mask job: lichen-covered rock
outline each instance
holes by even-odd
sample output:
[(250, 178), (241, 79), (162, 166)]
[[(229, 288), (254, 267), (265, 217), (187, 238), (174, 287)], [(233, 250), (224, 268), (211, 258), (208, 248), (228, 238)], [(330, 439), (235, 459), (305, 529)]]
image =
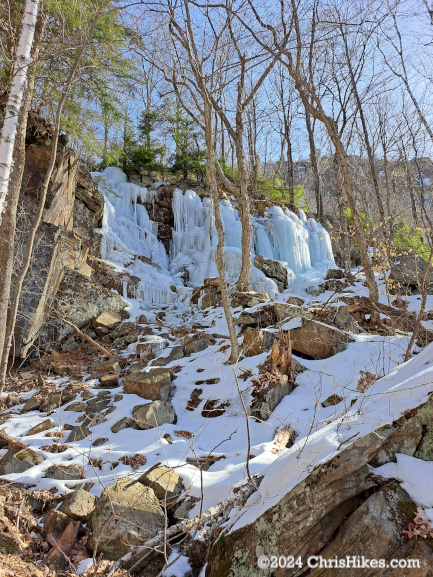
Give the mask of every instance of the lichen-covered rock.
[(168, 401), (170, 393), (171, 383), (171, 374), (170, 370), (164, 368), (154, 367), (145, 372), (134, 372), (129, 374), (125, 377), (123, 387), (125, 393), (132, 394), (136, 394), (144, 399), (155, 401), (158, 400)]
[(183, 487), (182, 480), (174, 469), (161, 465), (152, 468), (141, 476), (138, 481), (151, 488), (152, 488), (157, 498), (162, 501), (167, 501), (167, 503), (171, 503), (175, 501), (182, 491)]
[(164, 528), (164, 513), (152, 489), (128, 478), (122, 478), (114, 485), (106, 487), (103, 491), (88, 524), (90, 536), (90, 547), (95, 554), (103, 553), (106, 559), (115, 560), (121, 557), (129, 551), (131, 547), (138, 545), (153, 537)]
[[(344, 558), (348, 555), (364, 556), (373, 559), (389, 559), (403, 544), (407, 539), (403, 532), (413, 520), (416, 513), (416, 505), (396, 482), (382, 488), (367, 499), (348, 519), (332, 540), (320, 553), (325, 559), (338, 558)], [(334, 577), (335, 569), (320, 569), (315, 571), (315, 575), (323, 577)], [(368, 575), (373, 573), (365, 570), (356, 574)]]
[(140, 429), (148, 429), (156, 427), (166, 423), (171, 424), (175, 422), (175, 413), (170, 403), (165, 401), (157, 400), (147, 404), (135, 406), (133, 410), (133, 419)]
[(21, 473), (35, 466), (40, 464), (44, 461), (43, 457), (31, 448), (27, 448), (19, 451), (12, 449), (7, 452), (0, 461), (0, 474), (5, 475)]

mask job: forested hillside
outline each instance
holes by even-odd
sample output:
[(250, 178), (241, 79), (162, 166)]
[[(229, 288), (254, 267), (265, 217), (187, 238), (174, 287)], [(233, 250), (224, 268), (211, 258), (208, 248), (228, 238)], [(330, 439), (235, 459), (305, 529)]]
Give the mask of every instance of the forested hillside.
[(331, 576), (429, 577), (433, 575), (433, 126), (432, 106), (433, 6), (428, 0), (379, 1), (259, 0), (212, 2), (197, 0), (3, 0), (0, 15), (0, 576), (230, 577)]

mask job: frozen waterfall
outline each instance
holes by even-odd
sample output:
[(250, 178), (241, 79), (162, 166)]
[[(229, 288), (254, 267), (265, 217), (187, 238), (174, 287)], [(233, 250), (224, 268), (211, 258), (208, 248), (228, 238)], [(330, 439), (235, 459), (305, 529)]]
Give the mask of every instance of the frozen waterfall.
[[(169, 254), (157, 237), (158, 226), (144, 205), (154, 204), (155, 187), (149, 189), (127, 182), (127, 177), (119, 167), (108, 167), (101, 173), (94, 173), (105, 198), (105, 203), (102, 227), (102, 258), (125, 269), (141, 279), (137, 297), (145, 302), (162, 304), (176, 302), (189, 293), (183, 286), (201, 286), (205, 278), (218, 276), (215, 260), (217, 233), (210, 220), (211, 204), (209, 198), (201, 199), (198, 194), (190, 190), (184, 192), (179, 189), (174, 190), (172, 204), (174, 219), (174, 228)], [(298, 216), (288, 210), (274, 205), (262, 216), (253, 216), (253, 249), (252, 260), (257, 255), (282, 262), (286, 267), (291, 281), (323, 272), (335, 265), (329, 235), (322, 225), (312, 218), (308, 219), (302, 209)], [(229, 282), (236, 282), (241, 268), (241, 224), (238, 212), (228, 200), (221, 200), (221, 209), (225, 234), (226, 271)], [(252, 265), (251, 285), (257, 292), (267, 292), (272, 298), (278, 294), (277, 284)], [(147, 257), (155, 266), (142, 261), (137, 256)], [(176, 285), (176, 294), (172, 289)]]

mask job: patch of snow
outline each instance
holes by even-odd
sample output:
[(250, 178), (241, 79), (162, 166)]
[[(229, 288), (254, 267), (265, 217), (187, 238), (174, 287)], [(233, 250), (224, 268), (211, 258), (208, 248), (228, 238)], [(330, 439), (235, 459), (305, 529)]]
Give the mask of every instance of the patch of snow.
[(396, 454), (397, 463), (391, 462), (374, 469), (374, 474), (387, 478), (395, 478), (401, 481), (401, 486), (409, 495), (415, 503), (422, 507), (429, 508), (433, 508), (433, 462), (429, 462), (410, 456), (403, 454)]

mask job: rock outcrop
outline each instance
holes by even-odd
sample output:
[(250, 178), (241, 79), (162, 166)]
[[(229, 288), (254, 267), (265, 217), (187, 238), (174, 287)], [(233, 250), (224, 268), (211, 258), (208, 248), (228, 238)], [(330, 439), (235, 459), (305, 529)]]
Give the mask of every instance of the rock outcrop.
[[(379, 559), (404, 558), (412, 557), (420, 559), (421, 567), (406, 575), (428, 575), (433, 563), (433, 551), (429, 543), (418, 543), (416, 539), (409, 540), (403, 533), (416, 514), (416, 506), (407, 494), (394, 482), (384, 485), (372, 475), (371, 464), (379, 464), (393, 460), (397, 451), (426, 460), (432, 460), (432, 453), (421, 449), (432, 445), (432, 428), (422, 425), (433, 420), (433, 396), (428, 401), (416, 409), (408, 411), (396, 421), (357, 440), (326, 463), (317, 467), (304, 479), (255, 521), (227, 535), (223, 533), (212, 547), (205, 575), (209, 577), (234, 577), (238, 575), (254, 577), (258, 574), (258, 558), (263, 555), (280, 557), (288, 552), (296, 559), (299, 555), (304, 561), (311, 555), (320, 555), (329, 559), (335, 556), (356, 555)], [(267, 567), (259, 569), (262, 576), (295, 576), (307, 574), (306, 565), (301, 569), (297, 567), (276, 568)], [(356, 575), (363, 577), (377, 575), (389, 577), (400, 574), (391, 572), (386, 568), (373, 573), (371, 568), (356, 569)], [(311, 571), (307, 575), (335, 576), (335, 569), (318, 568)]]
[[(123, 294), (123, 278), (116, 280), (112, 270), (105, 270), (96, 257), (100, 256), (100, 235), (95, 230), (101, 223), (105, 200), (88, 172), (78, 165), (78, 156), (68, 145), (65, 137), (61, 137), (58, 145), (56, 163), (50, 183), (42, 221), (37, 233), (32, 264), (26, 276), (20, 301), (15, 337), (15, 354), (25, 357), (38, 337), (42, 348), (48, 343), (57, 342), (73, 331), (61, 320), (65, 318), (80, 327), (107, 308), (118, 310), (124, 308), (123, 299), (109, 290), (114, 288)], [(22, 197), (23, 210), (19, 230), (28, 230), (28, 221), (36, 211), (38, 194), (50, 160), (52, 129), (49, 124), (33, 112), (29, 118), (26, 146), (26, 161), (23, 180)], [(18, 233), (17, 246), (22, 247), (27, 234)], [(128, 286), (133, 290), (137, 281), (131, 276)], [(90, 252), (95, 256), (90, 262), (94, 267), (89, 266), (88, 259)]]

